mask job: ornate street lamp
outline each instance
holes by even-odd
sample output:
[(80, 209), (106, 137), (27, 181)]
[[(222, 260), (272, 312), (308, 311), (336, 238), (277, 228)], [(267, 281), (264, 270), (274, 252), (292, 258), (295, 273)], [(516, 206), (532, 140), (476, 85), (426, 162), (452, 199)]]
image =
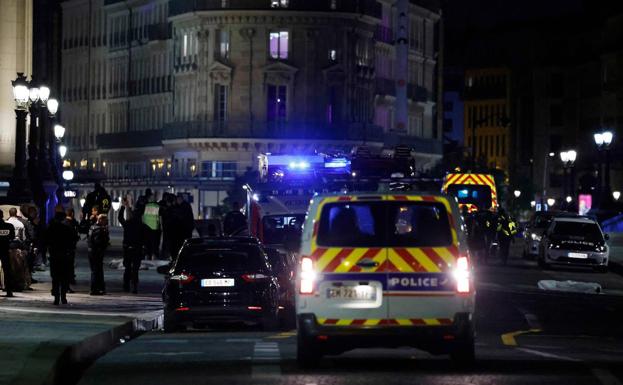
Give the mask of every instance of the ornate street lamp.
[(14, 100), (16, 104), (15, 110), (16, 118), (15, 150), (14, 165), (13, 173), (8, 194), (9, 199), (17, 203), (23, 203), (31, 200), (31, 195), (28, 186), (26, 175), (26, 120), (28, 112), (28, 104), (30, 97), (30, 92), (26, 78), (22, 73), (17, 73), (17, 78), (12, 83)]
[(519, 190), (514, 190), (513, 195), (514, 193), (515, 198), (519, 198), (521, 195), (521, 191)]
[(54, 127), (54, 134), (57, 139), (58, 140), (60, 141), (64, 136), (66, 129), (65, 131), (65, 127), (59, 124), (56, 124)]
[(599, 190), (601, 197), (602, 189), (602, 180), (601, 171), (602, 167), (601, 163), (601, 155), (602, 149), (605, 153), (606, 157), (605, 167), (606, 165), (605, 176), (605, 188), (603, 192), (605, 194), (609, 197), (609, 193), (611, 189), (610, 184), (610, 146), (614, 138), (614, 134), (610, 131), (602, 131), (604, 132), (594, 133), (594, 140), (599, 152), (599, 166), (598, 170)]
[(51, 115), (56, 115), (56, 114), (58, 110), (59, 103), (58, 102), (55, 98), (50, 98), (47, 102), (47, 108)]
[(63, 159), (67, 153), (68, 148), (64, 145), (60, 145), (58, 149), (59, 150), (59, 154), (61, 158), (62, 159)]
[[(573, 166), (577, 158), (577, 152), (574, 150), (569, 150), (560, 152), (560, 158), (563, 164), (563, 185), (564, 195), (570, 194), (574, 196), (574, 185)], [(571, 172), (567, 173), (568, 168)], [(569, 191), (567, 191), (568, 185), (569, 187)]]
[(612, 194), (613, 197), (615, 201), (618, 201), (619, 200), (621, 196), (621, 192), (619, 191), (614, 191)]
[(547, 201), (547, 203), (549, 207), (553, 207), (555, 205), (556, 201), (554, 198), (548, 198)]
[(74, 176), (74, 172), (70, 170), (65, 170), (64, 172), (63, 170), (62, 176), (64, 180), (69, 182), (69, 181), (73, 180)]

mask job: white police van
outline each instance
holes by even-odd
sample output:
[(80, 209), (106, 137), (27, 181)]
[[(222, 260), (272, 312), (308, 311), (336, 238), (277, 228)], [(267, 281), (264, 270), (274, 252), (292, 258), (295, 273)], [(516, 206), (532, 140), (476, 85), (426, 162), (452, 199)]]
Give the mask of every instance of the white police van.
[(474, 301), (473, 272), (457, 203), (446, 195), (405, 193), (379, 194), (352, 194), (314, 196), (304, 226), (301, 249), (301, 266), (297, 278), (296, 306), (298, 329), (297, 360), (304, 366), (315, 365), (324, 354), (337, 354), (358, 347), (392, 347), (411, 346), (437, 354), (449, 354), (457, 362), (470, 364), (474, 359)]

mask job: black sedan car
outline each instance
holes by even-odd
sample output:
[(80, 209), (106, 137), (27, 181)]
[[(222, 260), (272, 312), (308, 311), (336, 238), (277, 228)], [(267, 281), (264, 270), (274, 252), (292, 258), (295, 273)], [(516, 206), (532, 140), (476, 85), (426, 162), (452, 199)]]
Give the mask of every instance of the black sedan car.
[(189, 326), (201, 326), (213, 323), (237, 322), (261, 324), (266, 330), (276, 328), (278, 324), (279, 300), (279, 287), (278, 278), (271, 268), (267, 255), (261, 245), (251, 242), (211, 239), (213, 240), (185, 242), (179, 256), (167, 274), (163, 291), (164, 313), (164, 332), (173, 332)]

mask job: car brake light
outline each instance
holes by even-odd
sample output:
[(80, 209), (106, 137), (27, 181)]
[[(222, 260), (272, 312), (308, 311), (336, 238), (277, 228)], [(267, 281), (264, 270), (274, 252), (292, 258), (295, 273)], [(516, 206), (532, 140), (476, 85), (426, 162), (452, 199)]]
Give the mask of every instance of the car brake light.
[(243, 274), (241, 277), (244, 281), (249, 282), (254, 282), (268, 279), (270, 277), (264, 274)]
[(247, 306), (248, 310), (262, 311), (262, 307), (260, 306)]
[(183, 272), (179, 274), (171, 276), (170, 279), (172, 280), (179, 281), (179, 283), (183, 285), (191, 282), (194, 281), (195, 277), (190, 274), (188, 274)]
[(314, 286), (316, 277), (316, 273), (315, 273), (312, 259), (308, 257), (303, 257), (301, 261), (300, 288), (300, 294), (312, 294), (314, 291)]
[(467, 257), (462, 256), (457, 259), (456, 267), (453, 274), (456, 282), (456, 291), (462, 294), (466, 294), (471, 292), (471, 280), (469, 262)]

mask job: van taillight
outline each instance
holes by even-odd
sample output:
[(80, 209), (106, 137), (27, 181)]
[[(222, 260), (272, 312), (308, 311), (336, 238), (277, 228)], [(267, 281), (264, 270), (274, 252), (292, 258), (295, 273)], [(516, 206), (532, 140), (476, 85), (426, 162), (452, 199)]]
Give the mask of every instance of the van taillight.
[(314, 270), (314, 264), (312, 259), (308, 257), (303, 257), (301, 260), (300, 286), (300, 294), (312, 294), (314, 291), (315, 282), (316, 278), (316, 274)]
[(455, 269), (453, 273), (456, 283), (456, 289), (457, 293), (463, 294), (467, 294), (471, 292), (471, 284), (472, 286), (471, 278), (469, 262), (468, 257), (462, 256), (457, 259), (457, 263)]

